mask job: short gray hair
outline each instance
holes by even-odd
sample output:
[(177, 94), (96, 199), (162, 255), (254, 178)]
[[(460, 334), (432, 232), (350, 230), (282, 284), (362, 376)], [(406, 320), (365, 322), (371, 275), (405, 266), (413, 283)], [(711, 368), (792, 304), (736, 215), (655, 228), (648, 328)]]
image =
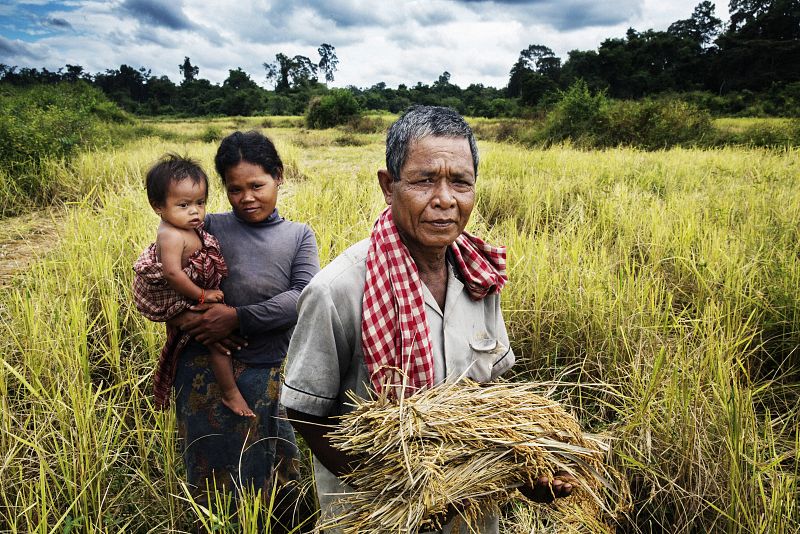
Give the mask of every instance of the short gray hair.
[(479, 158), (477, 146), (474, 135), (470, 127), (459, 113), (453, 109), (448, 107), (418, 105), (408, 108), (395, 123), (391, 125), (387, 133), (386, 148), (386, 163), (387, 169), (395, 181), (400, 180), (400, 172), (406, 160), (411, 144), (425, 137), (431, 136), (461, 138), (466, 138), (469, 144), (472, 157), (475, 176), (477, 176)]

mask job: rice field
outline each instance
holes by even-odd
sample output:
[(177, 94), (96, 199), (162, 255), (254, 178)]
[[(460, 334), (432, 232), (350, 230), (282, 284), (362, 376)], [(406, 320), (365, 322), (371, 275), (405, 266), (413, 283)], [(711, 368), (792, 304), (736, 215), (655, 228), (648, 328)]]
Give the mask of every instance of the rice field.
[[(503, 308), (517, 359), (514, 379), (539, 382), (578, 417), (585, 430), (608, 433), (613, 439), (609, 461), (629, 478), (634, 507), (619, 527), (625, 532), (793, 533), (800, 529), (799, 493), (800, 405), (800, 156), (797, 149), (771, 150), (735, 148), (646, 152), (629, 149), (582, 151), (565, 146), (536, 151), (505, 143), (482, 142), (477, 201), (469, 229), (509, 248), (510, 283), (504, 291)], [(163, 339), (162, 327), (142, 319), (130, 303), (131, 262), (154, 237), (157, 219), (148, 206), (141, 183), (147, 166), (165, 151), (189, 153), (211, 171), (216, 143), (198, 141), (209, 124), (172, 122), (149, 125), (170, 135), (141, 139), (115, 150), (81, 154), (69, 166), (55, 161), (46, 171), (76, 199), (38, 215), (53, 222), (46, 254), (17, 274), (0, 295), (0, 532), (184, 532), (189, 531), (256, 532), (261, 502), (256, 496), (243, 500), (237, 520), (214, 515), (189, 501), (177, 452), (173, 413), (158, 413), (152, 408), (150, 375)], [(323, 265), (355, 241), (365, 237), (383, 204), (374, 173), (383, 163), (383, 135), (304, 130), (255, 118), (213, 123), (224, 135), (236, 127), (266, 126), (287, 165), (287, 180), (278, 203), (283, 216), (310, 224), (316, 233)], [(593, 531), (589, 528), (549, 524), (533, 509), (519, 503), (506, 509), (504, 533)], [(216, 178), (211, 186), (210, 212), (228, 208)]]

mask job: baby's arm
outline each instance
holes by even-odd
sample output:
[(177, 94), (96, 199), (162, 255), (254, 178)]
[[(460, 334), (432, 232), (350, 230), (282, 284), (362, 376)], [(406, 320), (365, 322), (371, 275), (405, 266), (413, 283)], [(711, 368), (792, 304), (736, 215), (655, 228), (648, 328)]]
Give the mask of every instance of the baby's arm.
[(177, 230), (166, 228), (158, 231), (157, 242), (164, 276), (170, 287), (182, 295), (194, 301), (199, 301), (206, 291), (194, 284), (182, 269), (181, 261), (184, 244), (184, 239)]

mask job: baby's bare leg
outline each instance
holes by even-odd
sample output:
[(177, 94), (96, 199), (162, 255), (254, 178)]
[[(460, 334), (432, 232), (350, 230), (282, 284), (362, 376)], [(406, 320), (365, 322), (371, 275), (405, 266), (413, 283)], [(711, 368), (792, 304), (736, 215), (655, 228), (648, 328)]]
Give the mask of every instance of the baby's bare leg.
[(231, 357), (223, 353), (212, 350), (210, 354), (210, 365), (214, 374), (221, 391), (222, 399), (223, 404), (237, 414), (242, 416), (251, 417), (255, 417), (254, 413), (249, 406), (239, 390), (234, 378)]

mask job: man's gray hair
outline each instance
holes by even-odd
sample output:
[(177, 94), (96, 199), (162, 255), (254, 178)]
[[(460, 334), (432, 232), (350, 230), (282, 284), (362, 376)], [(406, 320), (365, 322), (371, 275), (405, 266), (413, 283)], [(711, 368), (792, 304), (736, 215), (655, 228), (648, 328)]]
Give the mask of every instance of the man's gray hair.
[(466, 138), (469, 144), (473, 162), (475, 176), (477, 176), (479, 158), (477, 146), (474, 135), (470, 127), (459, 113), (452, 108), (436, 106), (423, 106), (419, 105), (408, 108), (395, 123), (391, 125), (387, 133), (386, 148), (386, 163), (387, 169), (395, 181), (400, 180), (400, 171), (405, 163), (411, 144), (427, 136)]

